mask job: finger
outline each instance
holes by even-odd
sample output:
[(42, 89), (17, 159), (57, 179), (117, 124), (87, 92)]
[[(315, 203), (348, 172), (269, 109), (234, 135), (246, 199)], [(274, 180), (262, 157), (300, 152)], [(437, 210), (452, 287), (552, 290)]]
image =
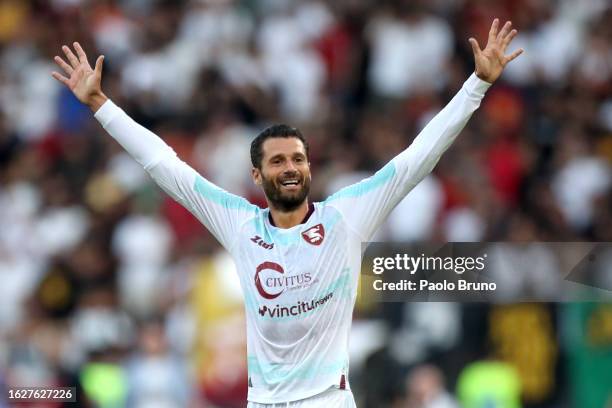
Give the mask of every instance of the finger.
[(73, 45), (76, 51), (79, 58), (79, 61), (82, 63), (88, 63), (87, 57), (84, 51), (78, 42), (74, 42)]
[(59, 66), (63, 69), (66, 74), (71, 75), (73, 71), (73, 68), (60, 57), (55, 55), (54, 60), (58, 66)]
[(468, 40), (472, 47), (473, 52), (475, 56), (477, 56), (481, 53), (481, 49), (476, 39), (472, 37)]
[(68, 86), (68, 79), (57, 72), (53, 71), (51, 76), (63, 84), (67, 86)]
[(72, 68), (76, 69), (79, 65), (79, 61), (72, 51), (69, 47), (64, 45), (62, 48)]
[(511, 21), (507, 21), (502, 28), (497, 36), (497, 40), (500, 41), (506, 37), (510, 31), (512, 25)]
[(514, 29), (503, 39), (502, 44), (504, 48), (505, 49), (517, 34), (519, 32), (515, 29)]
[(513, 53), (506, 57), (506, 64), (513, 60), (523, 53), (525, 49), (521, 48), (517, 50), (513, 52)]
[(100, 75), (102, 74), (103, 64), (104, 59), (104, 55), (100, 55), (97, 59), (95, 65), (95, 72)]
[(490, 42), (496, 38), (498, 31), (499, 23), (499, 19), (497, 18), (495, 18), (490, 29), (489, 34), (489, 42)]

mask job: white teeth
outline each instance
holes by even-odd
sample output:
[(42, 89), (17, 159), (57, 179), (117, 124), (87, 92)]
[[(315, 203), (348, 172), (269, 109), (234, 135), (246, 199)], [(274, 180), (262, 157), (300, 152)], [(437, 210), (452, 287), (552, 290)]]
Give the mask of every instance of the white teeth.
[(285, 181), (281, 183), (283, 186), (296, 185), (298, 184), (298, 181), (296, 180), (287, 180), (289, 181)]

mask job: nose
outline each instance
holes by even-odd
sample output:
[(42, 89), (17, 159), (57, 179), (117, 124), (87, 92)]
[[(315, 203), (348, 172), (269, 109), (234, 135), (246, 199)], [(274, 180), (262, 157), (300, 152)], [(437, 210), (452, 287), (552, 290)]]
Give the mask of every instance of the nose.
[(286, 163), (285, 167), (284, 172), (297, 172), (297, 168), (293, 162), (294, 161), (288, 160)]

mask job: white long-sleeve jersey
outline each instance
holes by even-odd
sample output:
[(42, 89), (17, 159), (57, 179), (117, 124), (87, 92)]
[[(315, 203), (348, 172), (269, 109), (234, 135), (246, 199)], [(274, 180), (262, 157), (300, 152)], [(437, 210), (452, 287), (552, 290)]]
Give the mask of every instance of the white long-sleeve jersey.
[(196, 216), (232, 256), (235, 261), (245, 299), (249, 382), (248, 400), (260, 403), (275, 403), (299, 400), (321, 393), (332, 387), (349, 388), (348, 379), (349, 360), (348, 356), (349, 334), (356, 295), (362, 253), (361, 243), (369, 240), (377, 228), (400, 200), (429, 173), (478, 107), (489, 84), (472, 75), (445, 108), (421, 131), (412, 144), (371, 177), (339, 191), (325, 200), (311, 205), (309, 215), (302, 224), (286, 229), (273, 226), (268, 209), (261, 209), (242, 198), (224, 191), (205, 179), (177, 157), (174, 151), (155, 135), (135, 122), (111, 101), (107, 101), (95, 114), (98, 121), (150, 174), (159, 186)]

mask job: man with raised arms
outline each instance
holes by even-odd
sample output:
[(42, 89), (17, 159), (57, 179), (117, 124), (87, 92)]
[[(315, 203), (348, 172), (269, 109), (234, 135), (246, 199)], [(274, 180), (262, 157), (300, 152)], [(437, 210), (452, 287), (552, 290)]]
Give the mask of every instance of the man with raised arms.
[(490, 30), (486, 47), (482, 50), (475, 39), (470, 38), (475, 60), (475, 71), (455, 96), (418, 135), (412, 144), (371, 177), (337, 192), (322, 202), (312, 203), (308, 198), (311, 177), (307, 143), (299, 130), (285, 125), (276, 125), (263, 130), (251, 144), (252, 180), (263, 188), (268, 204), (268, 209), (262, 209), (215, 186), (178, 158), (173, 150), (154, 134), (135, 122), (103, 93), (101, 87), (103, 56), (98, 57), (93, 70), (81, 45), (74, 43), (74, 52), (67, 46), (62, 47), (66, 59), (56, 56), (55, 61), (65, 73), (53, 72), (52, 76), (70, 89), (81, 102), (89, 106), (99, 122), (144, 168), (161, 188), (195, 215), (234, 258), (245, 299), (247, 331), (247, 353), (249, 378), (248, 407), (290, 406), (295, 407), (355, 407), (348, 380), (349, 364), (348, 348), (352, 314), (356, 296), (361, 257), (361, 243), (368, 241), (396, 204), (430, 172), (479, 106), (486, 91), (501, 74), (505, 66), (523, 51), (518, 50), (507, 56), (504, 52), (517, 33), (508, 22), (501, 27), (496, 18)]

